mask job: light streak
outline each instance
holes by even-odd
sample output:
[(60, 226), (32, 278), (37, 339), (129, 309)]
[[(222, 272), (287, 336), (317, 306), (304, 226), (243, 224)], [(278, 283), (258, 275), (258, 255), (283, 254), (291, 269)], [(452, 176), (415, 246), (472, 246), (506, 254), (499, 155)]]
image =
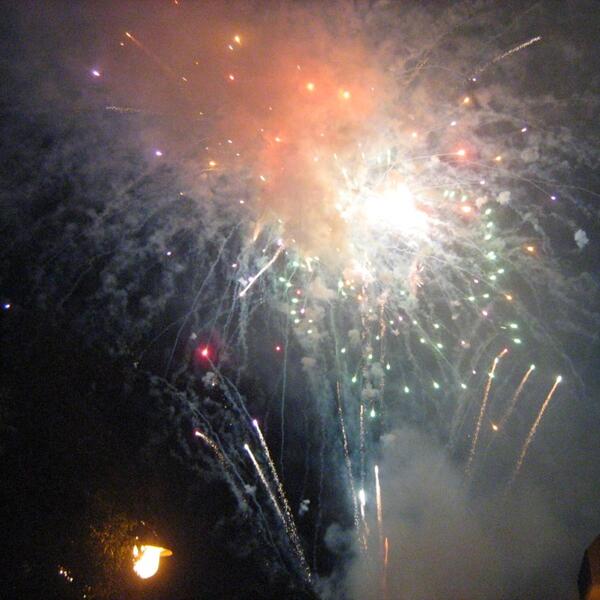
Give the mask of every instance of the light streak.
[[(542, 36), (536, 36), (500, 54), (490, 61), (485, 64), (476, 71), (476, 75), (480, 75), (485, 71), (491, 66), (508, 57), (542, 40)], [(478, 79), (475, 77), (470, 78), (474, 81)]]
[(221, 451), (214, 441), (201, 431), (195, 428), (194, 432), (194, 436), (199, 438), (203, 440), (213, 451), (217, 457), (221, 465), (226, 468), (226, 464), (225, 459)]
[(176, 79), (180, 80), (183, 78), (178, 74), (167, 64), (157, 55), (146, 47), (139, 39), (129, 32), (125, 31), (125, 36), (148, 57), (166, 74)]
[(380, 485), (379, 472), (379, 468), (377, 464), (374, 467), (375, 480), (376, 496), (376, 512), (378, 528), (379, 542), (379, 548), (381, 549), (383, 546), (383, 523), (382, 502), (381, 489)]
[(283, 250), (285, 246), (280, 245), (275, 254), (259, 271), (242, 290), (237, 297), (244, 297), (253, 284), (260, 278), (262, 274), (268, 270), (273, 264)]
[(270, 469), (272, 477), (276, 485), (276, 488), (286, 517), (289, 534), (300, 558), (301, 562), (310, 579), (310, 573), (302, 548), (301, 543), (285, 492), (279, 478), (269, 450), (257, 420), (255, 418), (252, 422), (257, 432), (261, 445), (263, 451)]
[(343, 442), (344, 455), (347, 473), (353, 505), (354, 513), (354, 522), (357, 533), (359, 532), (359, 512), (354, 479), (352, 471), (352, 465), (349, 450), (348, 439), (343, 414), (341, 402), (341, 392), (339, 380), (336, 383), (336, 395), (337, 409), (341, 430)]
[(505, 348), (494, 358), (491, 369), (488, 376), (477, 422), (470, 450), (468, 462), (466, 468), (466, 473), (469, 477), (471, 473), (472, 463), (475, 456), (478, 440), (480, 433), (481, 427), (486, 410), (490, 391), (496, 368), (500, 360), (509, 350)]
[(521, 469), (529, 447), (532, 442), (542, 418), (558, 386), (562, 380), (562, 376), (557, 376), (553, 385), (546, 397), (534, 422), (525, 441), (508, 485), (507, 489), (511, 487), (519, 473)]
[(383, 569), (382, 586), (383, 596), (384, 600), (385, 600), (389, 597), (388, 584), (388, 574), (389, 552), (389, 541), (387, 535), (384, 540), (384, 552)]
[(515, 407), (523, 389), (532, 372), (535, 370), (535, 366), (533, 363), (526, 372), (513, 395), (505, 413), (498, 424), (498, 429), (502, 430), (510, 417)]
[[(308, 581), (312, 580), (310, 570), (306, 561), (298, 537), (294, 537), (290, 525), (279, 504), (275, 495), (253, 453), (248, 444), (244, 443), (244, 449), (249, 456), (262, 483), (270, 498), (273, 505), (289, 536), (302, 569), (306, 576)], [(295, 532), (295, 527), (293, 531)]]

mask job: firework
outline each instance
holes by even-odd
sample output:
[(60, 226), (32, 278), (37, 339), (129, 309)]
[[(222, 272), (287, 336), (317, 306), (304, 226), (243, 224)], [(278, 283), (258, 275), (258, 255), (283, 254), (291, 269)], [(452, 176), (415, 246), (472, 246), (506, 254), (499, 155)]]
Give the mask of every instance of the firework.
[(508, 353), (508, 349), (505, 348), (494, 358), (491, 369), (488, 375), (483, 398), (481, 404), (475, 430), (472, 441), (469, 457), (466, 468), (467, 475), (470, 475), (472, 463), (475, 455), (483, 418), (487, 407), (489, 395), (493, 379), (494, 379), (496, 368), (501, 358)]
[[(547, 46), (538, 35), (512, 47), (492, 37), (475, 47), (463, 25), (478, 19), (465, 9), (450, 24), (396, 18), (394, 35), (386, 34), (389, 15), (408, 8), (380, 5), (352, 11), (351, 26), (333, 16), (316, 17), (292, 6), (281, 14), (238, 15), (221, 6), (214, 14), (181, 2), (181, 30), (166, 25), (159, 36), (141, 21), (113, 40), (119, 60), (84, 70), (86, 86), (111, 87), (103, 104), (103, 118), (145, 127), (136, 147), (149, 166), (134, 183), (128, 180), (115, 192), (123, 206), (105, 212), (89, 234), (94, 256), (108, 256), (95, 304), (107, 297), (104, 318), (119, 351), (135, 355), (135, 367), (164, 362), (163, 345), (168, 346), (164, 377), (175, 387), (190, 389), (187, 378), (196, 378), (210, 396), (194, 405), (210, 434), (196, 431), (238, 496), (245, 486), (247, 454), (268, 497), (267, 508), (286, 533), (307, 582), (311, 575), (283, 483), (290, 483), (290, 466), (303, 463), (302, 489), (314, 492), (313, 565), (322, 543), (335, 474), (340, 472), (353, 538), (367, 555), (370, 528), (377, 531), (383, 595), (388, 597), (388, 562), (399, 546), (384, 535), (381, 471), (386, 473), (384, 436), (406, 425), (431, 432), (443, 439), (475, 496), (474, 463), (489, 465), (479, 447), (515, 443), (503, 433), (527, 386), (537, 385), (532, 366), (522, 375), (525, 357), (545, 373), (551, 360), (568, 363), (560, 343), (560, 325), (550, 326), (541, 302), (553, 302), (560, 322), (582, 305), (577, 291), (554, 261), (551, 227), (546, 231), (547, 215), (567, 230), (582, 212), (556, 177), (543, 171), (545, 149), (563, 157), (573, 149), (538, 125), (537, 104), (513, 95), (507, 71)], [(557, 378), (525, 440), (511, 480), (517, 476), (558, 382)], [(145, 319), (128, 339), (120, 330), (137, 301)], [(58, 303), (64, 305), (82, 280), (81, 266), (64, 261), (73, 280)], [(149, 207), (137, 201), (152, 174), (160, 181)], [(136, 231), (154, 230), (147, 247), (138, 248), (130, 235), (131, 222)], [(374, 478), (375, 515), (369, 513), (366, 493)], [(577, 229), (573, 251), (588, 244), (587, 233)], [(266, 441), (254, 415), (280, 438)], [(581, 322), (598, 323), (592, 309), (579, 311)], [(144, 283), (152, 269), (161, 271), (155, 289)], [(264, 406), (252, 394), (262, 383), (267, 391)], [(138, 256), (150, 256), (151, 269), (137, 269)], [(50, 263), (63, 251), (54, 249), (40, 259)], [(254, 453), (248, 443), (249, 431), (259, 439)], [(127, 285), (128, 304), (119, 285), (132, 273)], [(263, 381), (247, 383), (254, 370)], [(305, 457), (292, 456), (291, 448), (301, 448)], [(267, 441), (278, 450), (275, 465)], [(492, 409), (507, 406), (500, 416)]]
[(507, 488), (510, 488), (519, 474), (529, 447), (537, 431), (538, 427), (545, 412), (558, 386), (562, 380), (562, 376), (557, 376), (553, 385), (546, 397), (524, 443), (517, 461), (512, 475)]

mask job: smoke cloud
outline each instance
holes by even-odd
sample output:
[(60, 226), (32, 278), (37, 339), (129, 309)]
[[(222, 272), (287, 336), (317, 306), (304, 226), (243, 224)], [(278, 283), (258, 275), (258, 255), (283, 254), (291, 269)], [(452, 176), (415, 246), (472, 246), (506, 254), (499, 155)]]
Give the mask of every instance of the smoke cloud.
[[(545, 596), (547, 572), (550, 568), (566, 582), (564, 589), (554, 589), (556, 598), (574, 597), (574, 581), (569, 582), (576, 567), (569, 558), (573, 550), (569, 533), (538, 490), (530, 487), (517, 497), (507, 500), (502, 493), (503, 482), (499, 482), (494, 494), (473, 496), (467, 491), (462, 470), (450, 461), (444, 448), (422, 433), (409, 429), (401, 429), (385, 436), (380, 467), (383, 511), (383, 533), (389, 542), (389, 561), (385, 578), (381, 564), (381, 549), (375, 544), (369, 549), (366, 561), (359, 551), (348, 576), (350, 596), (357, 599), (382, 598), (385, 584), (391, 598), (440, 599), (540, 598)], [(370, 498), (371, 511), (375, 500)]]

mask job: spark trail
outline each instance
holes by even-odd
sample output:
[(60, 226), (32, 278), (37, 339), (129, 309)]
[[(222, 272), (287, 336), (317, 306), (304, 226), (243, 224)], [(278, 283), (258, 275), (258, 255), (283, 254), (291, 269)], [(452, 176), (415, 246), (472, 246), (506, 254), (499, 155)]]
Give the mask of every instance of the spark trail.
[(201, 431), (195, 428), (194, 433), (195, 437), (202, 439), (214, 452), (222, 467), (226, 469), (227, 467), (224, 456), (221, 451), (213, 440)]
[[(286, 531), (289, 536), (289, 527), (285, 516), (281, 509), (276, 497), (271, 488), (265, 476), (252, 451), (247, 443), (244, 443), (244, 449), (248, 454), (263, 485), (268, 494), (275, 509), (279, 517), (283, 524)], [(297, 547), (293, 539), (291, 539), (295, 552), (300, 563), (301, 567), (307, 578), (307, 582), (311, 580), (311, 575), (303, 553), (299, 547)]]
[(519, 52), (524, 49), (542, 40), (542, 36), (536, 36), (514, 47), (509, 50), (504, 52), (497, 56), (493, 59), (485, 64), (476, 71), (478, 75), (484, 72), (491, 66), (514, 54)]
[(515, 392), (509, 404), (505, 413), (501, 419), (497, 426), (498, 430), (502, 430), (507, 422), (516, 406), (516, 405), (524, 387), (531, 374), (535, 369), (535, 365), (533, 363), (529, 368), (524, 375)]
[(256, 275), (252, 277), (248, 284), (242, 289), (238, 296), (240, 298), (245, 296), (247, 292), (252, 286), (261, 276), (264, 273), (273, 265), (276, 260), (283, 250), (285, 246), (280, 245), (274, 256), (262, 267)]
[(382, 504), (382, 500), (380, 483), (379, 474), (379, 468), (377, 464), (374, 467), (375, 480), (376, 492), (376, 509), (378, 529), (379, 541), (379, 545), (380, 549), (383, 549), (383, 527)]
[(283, 512), (286, 518), (286, 528), (295, 548), (303, 568), (309, 580), (311, 576), (310, 571), (303, 552), (301, 543), (293, 517), (283, 487), (279, 478), (269, 450), (257, 420), (255, 418), (252, 422), (257, 432), (261, 445), (263, 451), (270, 469), (272, 477), (276, 485), (279, 498), (283, 507)]
[(496, 368), (501, 358), (508, 353), (508, 349), (506, 348), (494, 358), (490, 372), (489, 372), (478, 418), (466, 468), (466, 476), (470, 477), (472, 473), (472, 465), (475, 455), (481, 427), (486, 410), (490, 391)]
[(348, 439), (343, 414), (341, 402), (341, 393), (339, 380), (336, 383), (336, 394), (337, 410), (341, 429), (345, 461), (351, 496), (353, 502), (355, 530), (358, 534), (360, 528), (359, 511), (354, 479), (352, 471), (352, 465), (349, 450)]
[(389, 597), (388, 582), (388, 574), (389, 552), (389, 540), (387, 535), (384, 540), (384, 551), (383, 572), (382, 585), (383, 591), (383, 596), (384, 600), (385, 600)]
[(531, 428), (523, 446), (510, 480), (507, 486), (507, 490), (511, 488), (522, 467), (525, 458), (529, 447), (532, 442), (542, 418), (558, 386), (562, 380), (562, 376), (558, 375), (552, 387), (547, 395), (535, 420)]

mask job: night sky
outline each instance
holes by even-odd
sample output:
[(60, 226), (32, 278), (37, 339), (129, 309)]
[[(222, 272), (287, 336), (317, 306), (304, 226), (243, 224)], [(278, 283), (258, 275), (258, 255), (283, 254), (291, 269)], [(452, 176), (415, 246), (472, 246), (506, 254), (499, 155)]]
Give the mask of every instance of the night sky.
[[(2, 339), (0, 391), (0, 454), (1, 598), (425, 600), (577, 599), (577, 575), (584, 550), (600, 532), (600, 163), (600, 8), (595, 0), (438, 2), (362, 1), (303, 2), (162, 0), (53, 2), (23, 0), (3, 7), (0, 28), (0, 324)], [(173, 551), (150, 580), (133, 573), (133, 544), (157, 544)]]

